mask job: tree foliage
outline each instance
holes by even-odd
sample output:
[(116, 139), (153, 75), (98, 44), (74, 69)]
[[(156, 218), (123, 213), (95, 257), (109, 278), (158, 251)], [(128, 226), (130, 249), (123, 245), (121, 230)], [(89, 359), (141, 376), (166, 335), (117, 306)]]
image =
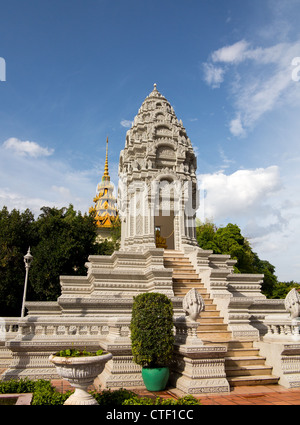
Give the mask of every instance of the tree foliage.
[(239, 227), (235, 224), (228, 223), (227, 226), (218, 228), (215, 224), (208, 221), (204, 223), (197, 222), (196, 235), (199, 246), (203, 249), (212, 250), (217, 254), (229, 254), (233, 259), (238, 260), (233, 270), (237, 273), (251, 273), (264, 275), (262, 287), (262, 292), (269, 298), (284, 298), (291, 288), (300, 285), (292, 281), (293, 282), (279, 282), (275, 273), (275, 268), (272, 264), (265, 260), (261, 260), (258, 256), (252, 249), (248, 240), (242, 235)]
[(0, 213), (0, 303), (2, 316), (8, 315), (12, 312), (19, 315), (21, 311), (21, 303), (23, 294), (25, 270), (23, 258), (27, 251), (29, 246), (33, 246), (36, 242), (36, 234), (34, 226), (34, 215), (27, 209), (22, 213), (14, 209), (10, 212), (4, 206)]
[(96, 243), (96, 226), (93, 216), (85, 215), (75, 211), (72, 205), (67, 208), (42, 207), (40, 216), (35, 220), (34, 215), (28, 210), (21, 212), (14, 209), (10, 213), (5, 206), (0, 212), (0, 316), (20, 316), (25, 276), (24, 257), (29, 247), (34, 258), (30, 270), (26, 300), (33, 301), (41, 300), (46, 301), (52, 301), (57, 299), (61, 292), (59, 275), (86, 275), (85, 264), (91, 254), (109, 255), (115, 250), (115, 243), (106, 240), (101, 243)]
[(46, 207), (41, 208), (42, 212), (35, 223), (35, 229), (37, 233), (38, 243), (32, 249), (32, 254), (34, 258), (30, 272), (31, 289), (35, 296), (42, 300), (55, 300), (60, 294), (60, 290), (59, 275), (84, 275), (86, 272), (85, 264), (89, 254), (92, 254), (95, 248), (94, 244), (96, 236), (96, 230), (93, 219), (89, 215), (84, 215), (75, 211), (72, 205), (68, 206), (70, 207), (61, 209)]

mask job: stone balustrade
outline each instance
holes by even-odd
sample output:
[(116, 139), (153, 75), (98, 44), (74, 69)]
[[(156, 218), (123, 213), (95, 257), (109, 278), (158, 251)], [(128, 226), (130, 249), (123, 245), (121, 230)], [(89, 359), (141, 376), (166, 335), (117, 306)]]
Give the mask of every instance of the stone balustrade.
[(267, 327), (267, 332), (263, 339), (288, 339), (300, 341), (300, 318), (291, 319), (289, 315), (268, 315), (265, 320), (265, 324)]
[(15, 338), (16, 336), (19, 331), (19, 325), (20, 317), (1, 317), (0, 320), (0, 342), (6, 341)]
[(105, 336), (111, 333), (119, 333), (120, 336), (129, 336), (129, 323), (119, 322), (115, 320), (109, 320), (100, 317), (90, 318), (79, 317), (67, 318), (61, 317), (55, 320), (52, 316), (51, 319), (46, 316), (41, 317), (30, 317), (26, 320), (18, 322), (18, 331), (19, 335), (30, 337), (37, 339), (50, 336), (59, 338), (64, 337), (71, 338), (71, 339), (75, 337), (79, 339), (92, 338)]

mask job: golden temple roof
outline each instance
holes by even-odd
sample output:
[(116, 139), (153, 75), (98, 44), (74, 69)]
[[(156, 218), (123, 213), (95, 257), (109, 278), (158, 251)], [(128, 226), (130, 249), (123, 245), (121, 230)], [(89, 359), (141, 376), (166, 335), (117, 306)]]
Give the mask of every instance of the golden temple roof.
[(116, 205), (116, 199), (113, 194), (114, 186), (110, 181), (110, 178), (108, 168), (108, 138), (107, 136), (106, 145), (106, 156), (104, 169), (104, 173), (100, 182), (97, 187), (98, 192), (92, 201), (96, 204), (89, 209), (89, 213), (94, 212), (95, 216), (96, 223), (99, 228), (111, 228), (113, 223), (118, 215)]

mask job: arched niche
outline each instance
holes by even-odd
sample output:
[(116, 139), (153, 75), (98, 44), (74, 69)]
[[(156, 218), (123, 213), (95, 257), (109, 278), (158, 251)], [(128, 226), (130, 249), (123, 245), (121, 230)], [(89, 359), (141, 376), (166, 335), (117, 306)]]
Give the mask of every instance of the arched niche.
[(172, 144), (170, 143), (162, 143), (157, 146), (156, 150), (156, 154), (155, 163), (157, 169), (161, 169), (165, 168), (174, 169), (176, 162), (176, 155), (175, 150)]

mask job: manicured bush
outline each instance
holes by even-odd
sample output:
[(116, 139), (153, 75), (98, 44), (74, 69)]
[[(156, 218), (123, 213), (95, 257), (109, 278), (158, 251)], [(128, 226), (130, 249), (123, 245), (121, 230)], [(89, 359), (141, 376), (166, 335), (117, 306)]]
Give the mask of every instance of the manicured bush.
[(124, 401), (130, 399), (136, 395), (132, 392), (128, 390), (121, 388), (119, 390), (115, 390), (113, 391), (109, 389), (107, 390), (102, 390), (101, 393), (93, 392), (92, 393), (97, 402), (101, 405), (109, 406), (114, 405), (122, 405)]
[[(33, 393), (32, 405), (62, 405), (71, 394), (74, 391), (70, 390), (63, 394), (58, 391), (52, 386), (51, 381), (41, 379), (36, 381), (25, 378), (24, 379), (4, 381), (0, 381), (0, 393)], [(196, 405), (201, 403), (191, 395), (185, 396), (176, 400), (172, 399), (163, 399), (159, 397), (153, 399), (146, 397), (138, 397), (134, 392), (121, 388), (118, 390), (104, 390), (99, 393), (92, 391), (91, 393), (100, 405), (108, 406), (129, 405)]]
[(172, 358), (174, 341), (173, 328), (173, 306), (171, 301), (166, 295), (158, 293), (142, 293), (134, 298), (130, 328), (131, 332), (132, 352), (134, 362), (144, 367), (162, 367), (167, 366)]
[(49, 385), (37, 385), (33, 394), (32, 405), (62, 405), (66, 400), (74, 391), (70, 390), (62, 394), (53, 387), (52, 386), (50, 382), (49, 381)]
[(7, 381), (0, 381), (0, 394), (13, 393), (33, 393), (35, 388), (35, 382), (26, 378), (22, 378), (17, 380), (12, 379)]
[(200, 403), (201, 402), (194, 397), (190, 395), (187, 395), (178, 399), (165, 399), (158, 397), (155, 398), (157, 399), (152, 399), (147, 397), (143, 397), (139, 398), (136, 394), (134, 396), (126, 400), (121, 404), (126, 405), (199, 405)]
[(50, 381), (44, 380), (42, 379), (34, 381), (27, 378), (22, 378), (17, 380), (12, 379), (7, 381), (0, 381), (0, 393), (4, 394), (7, 393), (33, 393), (33, 396), (31, 404), (34, 405), (58, 405), (63, 404), (73, 391), (69, 391), (63, 394), (57, 391), (52, 385)]

